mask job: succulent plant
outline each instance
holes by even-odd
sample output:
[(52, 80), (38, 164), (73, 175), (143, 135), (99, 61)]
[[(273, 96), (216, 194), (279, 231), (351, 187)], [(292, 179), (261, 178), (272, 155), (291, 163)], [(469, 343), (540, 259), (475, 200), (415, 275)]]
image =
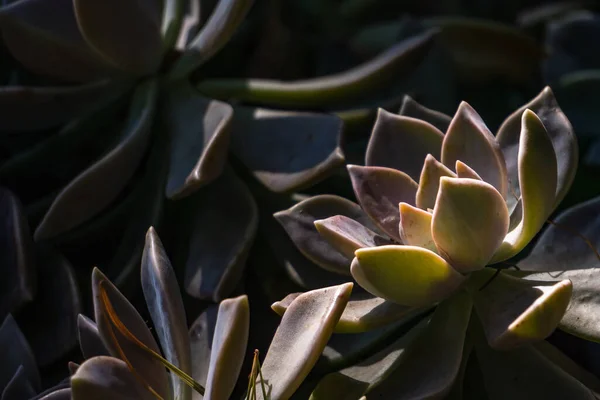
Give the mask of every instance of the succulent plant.
[[(313, 394), (313, 399), (328, 398), (342, 386), (347, 391), (340, 398), (355, 399), (368, 393), (378, 398), (427, 398), (461, 390), (472, 348), (485, 379), (485, 386), (491, 399), (539, 395), (593, 399), (592, 391), (598, 391), (597, 380), (569, 370), (562, 364), (574, 363), (545, 341), (558, 325), (583, 338), (597, 337), (591, 317), (575, 307), (588, 291), (583, 279), (572, 279), (564, 270), (574, 269), (586, 274), (577, 264), (559, 269), (562, 273), (534, 274), (530, 271), (557, 271), (555, 265), (530, 261), (510, 272), (511, 261), (535, 237), (567, 192), (575, 176), (579, 152), (572, 129), (548, 86), (536, 98), (507, 117), (494, 138), (479, 115), (464, 101), (452, 118), (428, 109), (407, 97), (399, 115), (380, 110), (366, 151), (366, 166), (347, 166), (359, 205), (334, 195), (315, 196), (302, 201), (290, 209), (275, 214), (299, 250), (322, 269), (321, 277), (340, 273), (339, 281), (354, 279), (367, 293), (353, 293), (335, 332), (363, 332), (421, 312), (421, 321), (390, 346), (355, 366), (327, 375)], [(508, 373), (525, 381), (522, 386), (503, 389), (491, 375)], [(287, 305), (299, 294), (294, 293), (272, 306), (278, 313), (285, 315)], [(528, 368), (547, 371), (529, 379)]]
[[(154, 229), (150, 228), (147, 234), (141, 270), (142, 289), (159, 341), (162, 352), (142, 318), (131, 304), (98, 269), (94, 270), (92, 280), (96, 323), (83, 316), (78, 320), (81, 350), (87, 360), (77, 368), (71, 379), (73, 399), (138, 398), (192, 399), (192, 386), (206, 399), (228, 399), (234, 391), (246, 355), (248, 341), (250, 314), (248, 297), (244, 295), (226, 299), (211, 307), (194, 322), (189, 333), (179, 287), (169, 260)], [(352, 282), (305, 293), (293, 302), (274, 335), (269, 349), (259, 370), (258, 381), (248, 383), (256, 393), (253, 398), (286, 399), (290, 397), (308, 374), (320, 355), (343, 311), (352, 290)], [(165, 370), (165, 365), (172, 371), (170, 376)]]

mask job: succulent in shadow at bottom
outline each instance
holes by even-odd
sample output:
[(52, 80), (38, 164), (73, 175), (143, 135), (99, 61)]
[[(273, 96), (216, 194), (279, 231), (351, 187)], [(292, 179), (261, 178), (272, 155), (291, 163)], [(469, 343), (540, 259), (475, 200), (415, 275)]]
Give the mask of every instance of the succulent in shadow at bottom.
[[(572, 185), (579, 155), (573, 130), (549, 88), (545, 88), (537, 97), (507, 118), (494, 137), (478, 114), (464, 101), (453, 118), (431, 111), (407, 97), (399, 115), (380, 110), (366, 152), (366, 166), (347, 166), (359, 205), (337, 196), (315, 196), (275, 215), (300, 251), (329, 274), (338, 273), (340, 281), (354, 279), (368, 294), (353, 295), (336, 328), (337, 333), (366, 332), (421, 312), (421, 321), (390, 346), (352, 366), (327, 375), (312, 394), (312, 399), (357, 399), (365, 394), (380, 399), (467, 398), (570, 398), (593, 399), (600, 389), (600, 382), (544, 340), (566, 319), (570, 333), (589, 339), (593, 316), (585, 316), (579, 308), (577, 323), (570, 313), (588, 288), (575, 274), (564, 274), (566, 269), (580, 268), (576, 265), (560, 269), (563, 273), (545, 275), (533, 272), (558, 271), (552, 263), (526, 262), (522, 271), (511, 272), (512, 260), (537, 235)], [(274, 310), (284, 316), (288, 305), (299, 294), (295, 293), (272, 305)], [(482, 393), (462, 395), (474, 380), (479, 382)]]
[[(215, 315), (201, 315), (198, 322), (205, 331), (189, 334), (178, 284), (168, 258), (154, 229), (150, 228), (147, 234), (141, 269), (142, 288), (160, 345), (156, 341), (143, 319), (133, 306), (97, 268), (92, 277), (96, 323), (81, 315), (79, 325), (81, 350), (86, 358), (71, 377), (73, 400), (136, 398), (143, 399), (192, 399), (195, 391), (201, 393), (204, 399), (228, 399), (236, 386), (247, 351), (250, 317), (249, 302), (246, 294), (220, 301), (214, 326), (206, 320), (214, 319)], [(304, 293), (291, 303), (274, 336), (260, 369), (253, 368), (253, 376), (259, 376), (258, 381), (250, 382), (248, 391), (257, 392), (253, 398), (288, 399), (300, 385), (318, 359), (347, 303), (354, 284), (347, 283)], [(215, 333), (210, 335), (211, 324)]]

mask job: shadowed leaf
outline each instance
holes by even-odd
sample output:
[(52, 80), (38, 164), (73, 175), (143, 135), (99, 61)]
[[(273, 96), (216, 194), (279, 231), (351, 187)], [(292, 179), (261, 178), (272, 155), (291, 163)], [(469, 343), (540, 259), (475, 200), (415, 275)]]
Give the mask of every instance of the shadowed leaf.
[(125, 187), (135, 172), (146, 150), (151, 134), (151, 126), (158, 93), (157, 81), (149, 81), (140, 86), (136, 92), (133, 99), (128, 120), (123, 127), (122, 139), (118, 145), (77, 177), (59, 194), (35, 232), (35, 240), (43, 240), (67, 231), (84, 222), (102, 210), (111, 203)]
[(405, 95), (403, 99), (402, 105), (399, 111), (399, 115), (419, 119), (429, 123), (443, 133), (446, 132), (450, 124), (452, 118), (449, 116), (440, 112), (430, 109), (418, 103), (408, 95)]
[(3, 322), (0, 326), (0, 346), (3, 350), (3, 361), (0, 366), (0, 387), (4, 388), (13, 377), (20, 365), (24, 368), (24, 373), (28, 381), (36, 392), (41, 388), (41, 384), (36, 362), (32, 351), (27, 341), (13, 318), (10, 314), (4, 318)]
[(389, 240), (383, 237), (356, 221), (343, 215), (337, 215), (320, 220), (315, 220), (314, 224), (319, 234), (333, 246), (337, 250), (349, 259), (354, 258), (354, 253), (358, 248), (371, 247), (384, 244), (392, 244)]
[(164, 112), (168, 131), (171, 138), (171, 151), (169, 177), (166, 189), (167, 198), (177, 199), (185, 196), (196, 190), (201, 186), (214, 180), (222, 171), (227, 159), (227, 150), (230, 140), (230, 132), (233, 109), (229, 104), (201, 97), (187, 82), (168, 91), (167, 104)]
[(0, 394), (0, 400), (24, 400), (33, 398), (36, 394), (34, 389), (29, 381), (26, 375), (25, 369), (22, 365), (17, 368), (15, 373), (11, 379), (6, 385), (3, 390)]
[[(235, 107), (233, 120), (231, 150), (258, 180), (269, 189), (276, 192), (286, 192), (306, 187), (327, 177), (333, 169), (343, 164), (344, 159), (340, 146), (340, 137), (342, 130), (342, 120), (334, 115), (303, 112), (281, 111), (257, 108)], [(269, 157), (263, 156), (269, 153)]]
[(406, 203), (399, 203), (400, 217), (399, 230), (402, 243), (408, 245), (422, 247), (434, 252), (438, 252), (432, 237), (432, 214), (423, 210)]
[(416, 206), (424, 210), (433, 209), (435, 205), (439, 190), (441, 178), (444, 177), (455, 177), (457, 175), (430, 154), (428, 154), (425, 159), (420, 176), (419, 186), (416, 195)]
[[(218, 313), (219, 304), (210, 304), (193, 323), (189, 330), (191, 350), (192, 370), (192, 376), (194, 380), (204, 387), (206, 386), (212, 350), (217, 317)], [(199, 393), (193, 392), (191, 397), (195, 400), (199, 400), (203, 398)]]
[(80, 348), (84, 359), (88, 359), (96, 356), (109, 355), (107, 350), (103, 343), (97, 328), (96, 323), (87, 317), (81, 314), (79, 314), (77, 322), (78, 328), (78, 336)]
[[(160, 32), (161, 2), (156, 0), (137, 1), (133, 0), (107, 0), (100, 2), (92, 0), (73, 0), (78, 25), (81, 32), (87, 42), (110, 63), (128, 72), (138, 75), (145, 75), (155, 72), (159, 66), (162, 49), (162, 41)], [(132, 29), (132, 21), (135, 21), (135, 29)], [(106, 21), (112, 21), (108, 27)]]

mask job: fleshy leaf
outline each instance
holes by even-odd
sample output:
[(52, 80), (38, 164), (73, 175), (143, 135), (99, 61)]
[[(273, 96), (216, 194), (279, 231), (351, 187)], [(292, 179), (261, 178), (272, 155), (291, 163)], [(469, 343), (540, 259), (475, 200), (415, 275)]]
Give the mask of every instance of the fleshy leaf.
[[(259, 108), (235, 107), (231, 141), (231, 150), (261, 183), (274, 192), (287, 192), (306, 187), (327, 177), (333, 169), (343, 164), (344, 159), (340, 146), (340, 138), (343, 124), (339, 117), (327, 114), (273, 110)], [(269, 158), (263, 155), (269, 153)]]
[(0, 346), (3, 350), (3, 361), (0, 367), (0, 387), (4, 388), (13, 377), (19, 366), (23, 366), (25, 376), (36, 392), (41, 388), (41, 383), (35, 358), (29, 345), (11, 314), (4, 318), (3, 322), (0, 326)]
[(326, 376), (313, 393), (311, 400), (335, 398), (352, 400), (364, 394), (369, 398), (404, 400), (403, 399), (441, 398), (449, 391), (459, 371), (466, 333), (471, 313), (471, 301), (466, 293), (460, 292), (447, 301), (439, 305), (430, 317), (422, 321), (390, 346), (355, 366)]
[[(353, 287), (352, 282), (340, 285), (311, 291), (298, 296), (290, 305), (273, 337), (271, 344), (262, 365), (262, 376), (268, 391), (269, 398), (278, 399), (290, 398), (313, 367), (326, 345), (348, 301)], [(263, 400), (262, 393), (259, 389), (258, 399)]]
[(185, 280), (186, 291), (189, 295), (202, 299), (210, 299), (217, 302), (229, 296), (239, 283), (245, 267), (248, 252), (253, 242), (258, 222), (257, 208), (254, 199), (242, 180), (237, 177), (231, 168), (227, 168), (219, 178), (190, 197), (190, 203), (193, 207), (184, 217), (190, 219), (192, 224), (191, 232), (185, 239), (189, 243), (186, 263)]
[(176, 199), (186, 196), (203, 185), (215, 179), (222, 171), (227, 159), (227, 151), (230, 140), (230, 131), (233, 114), (233, 108), (228, 104), (203, 97), (186, 82), (168, 91), (167, 104), (164, 111), (167, 128), (172, 139), (170, 147), (171, 152), (169, 177), (166, 189), (167, 198)]
[(573, 286), (570, 304), (559, 324), (561, 329), (571, 334), (590, 341), (600, 342), (600, 302), (597, 296), (593, 295), (597, 290), (597, 283), (600, 278), (600, 268), (590, 268), (588, 269), (579, 269), (564, 271), (535, 273), (524, 277), (526, 280), (555, 282), (558, 280), (570, 280)]
[(403, 172), (410, 176), (413, 180), (418, 181), (427, 155), (430, 154), (439, 159), (444, 134), (428, 122), (417, 119), (393, 114), (380, 108), (368, 145), (366, 155), (366, 165), (393, 168)]
[(455, 166), (455, 170), (458, 178), (467, 178), (472, 179), (483, 180), (480, 175), (466, 164), (459, 160), (457, 160)]
[(481, 176), (483, 180), (495, 187), (500, 193), (503, 198), (507, 197), (508, 184), (507, 169), (503, 154), (496, 140), (479, 115), (469, 104), (462, 101), (444, 137), (441, 153), (441, 162), (448, 167), (454, 167), (458, 160), (467, 164)]
[(489, 268), (477, 273), (470, 282), (475, 308), (485, 332), (489, 344), (492, 348), (505, 350), (545, 339), (553, 332), (561, 320), (569, 304), (572, 292), (572, 283), (568, 280), (563, 280), (559, 282), (537, 282), (520, 279), (501, 272), (496, 276)]
[(343, 215), (338, 215), (323, 219), (314, 221), (315, 226), (320, 235), (332, 245), (337, 250), (345, 256), (350, 259), (354, 257), (354, 253), (357, 249), (367, 247), (373, 247), (384, 244), (392, 244), (389, 240), (381, 236), (375, 232), (356, 221)]
[[(146, 244), (143, 252), (141, 266), (141, 276), (142, 288), (148, 309), (158, 336), (164, 356), (170, 362), (186, 373), (191, 373), (190, 345), (185, 311), (176, 277), (168, 257), (154, 228), (150, 227), (146, 235)], [(174, 374), (170, 374), (172, 388), (175, 398), (188, 399), (191, 395), (191, 388), (183, 382)]]
[(210, 362), (205, 393), (205, 398), (216, 399), (226, 399), (230, 397), (241, 370), (248, 340), (250, 312), (248, 298), (245, 294), (239, 297), (223, 300), (220, 304), (212, 342)]
[(54, 390), (46, 394), (41, 397), (34, 399), (37, 400), (73, 400), (74, 398), (72, 394), (72, 390), (69, 388), (60, 388), (60, 387), (56, 390)]
[(333, 104), (341, 100), (345, 102), (355, 99), (362, 99), (367, 91), (375, 91), (389, 83), (392, 78), (396, 78), (406, 72), (412, 71), (424, 58), (433, 44), (436, 30), (432, 29), (396, 44), (370, 60), (353, 68), (337, 74), (306, 80), (291, 82), (285, 82), (266, 80), (241, 80), (219, 79), (207, 80), (200, 83), (198, 87), (206, 95), (223, 100), (233, 99), (255, 104), (264, 104), (302, 108), (317, 108)]
[(154, 79), (141, 85), (134, 95), (128, 120), (123, 127), (123, 132), (121, 142), (103, 157), (78, 176), (66, 187), (59, 194), (35, 232), (35, 240), (46, 239), (69, 230), (84, 222), (102, 210), (112, 202), (126, 186), (136, 170), (145, 153), (151, 134), (152, 120), (154, 116), (154, 110), (158, 95), (158, 83)]
[(281, 211), (274, 214), (275, 218), (279, 221), (302, 254), (328, 271), (349, 275), (349, 268), (351, 259), (339, 252), (322, 237), (313, 223), (317, 220), (337, 215), (345, 216), (357, 221), (363, 225), (370, 227), (372, 223), (357, 204), (338, 196), (330, 195), (318, 195), (310, 198), (299, 203), (287, 210)]
[[(191, 348), (192, 370), (192, 376), (194, 380), (204, 387), (206, 387), (208, 373), (213, 345), (214, 335), (218, 314), (219, 304), (210, 304), (193, 323), (189, 330)], [(191, 397), (195, 400), (201, 400), (203, 397), (199, 393), (193, 392)]]
[[(155, 400), (154, 395), (142, 385), (130, 371), (125, 362), (116, 358), (104, 356), (98, 356), (85, 361), (71, 378), (72, 400), (103, 400), (107, 399), (122, 400), (134, 399), (147, 400)], [(146, 383), (154, 387), (155, 381), (149, 379)]]
[[(524, 259), (519, 261), (519, 269), (526, 271), (534, 271), (538, 272), (555, 271), (560, 272), (574, 270), (585, 270), (595, 268), (600, 268), (600, 261), (597, 252), (600, 247), (600, 197), (596, 197), (567, 210), (554, 219), (554, 223), (546, 228), (536, 242), (532, 250)], [(576, 284), (573, 291), (577, 292), (578, 288)]]
[[(24, 132), (55, 127), (66, 122), (70, 119), (94, 108), (95, 105), (101, 103), (114, 96), (116, 92), (121, 93), (123, 84), (107, 80), (100, 81), (78, 86), (56, 87), (43, 87), (8, 86), (0, 88), (0, 130), (5, 131), (13, 131)], [(34, 114), (37, 118), (31, 118)]]
[(39, 366), (45, 367), (60, 359), (77, 345), (77, 319), (82, 307), (80, 294), (75, 272), (70, 262), (61, 254), (50, 248), (40, 247), (36, 253), (36, 263), (38, 267), (38, 278), (40, 283), (37, 290), (35, 301), (28, 304), (18, 315), (21, 328), (27, 337)]
[(440, 254), (459, 272), (466, 273), (483, 268), (487, 264), (503, 241), (508, 231), (509, 223), (509, 216), (506, 204), (500, 193), (491, 185), (485, 182), (471, 179), (442, 177), (439, 192), (434, 209), (432, 220), (432, 237)]
[(399, 115), (419, 119), (427, 122), (434, 126), (441, 132), (446, 132), (451, 122), (451, 117), (445, 114), (428, 108), (418, 103), (408, 95), (405, 95), (403, 99), (402, 105), (399, 111)]
[(78, 322), (78, 334), (80, 349), (85, 360), (96, 356), (109, 355), (103, 343), (95, 323), (87, 317), (79, 313), (77, 324)]
[(0, 319), (2, 319), (9, 313), (16, 311), (26, 303), (33, 299), (37, 285), (37, 278), (35, 270), (35, 260), (33, 256), (33, 244), (28, 224), (24, 216), (21, 203), (12, 192), (0, 187), (0, 211), (2, 215), (2, 225), (4, 230), (1, 236), (0, 244), (1, 264), (3, 269), (2, 278), (0, 282)]
[(403, 202), (399, 204), (400, 219), (399, 228), (400, 237), (403, 244), (425, 248), (434, 252), (438, 252), (432, 237), (432, 214), (426, 211)]
[(208, 60), (226, 44), (233, 35), (238, 27), (242, 22), (253, 4), (253, 0), (225, 0), (219, 2), (206, 22), (196, 37), (190, 42), (181, 58), (178, 60), (170, 74), (171, 78), (176, 79), (181, 79)]
[(591, 390), (549, 360), (529, 345), (517, 349), (500, 351), (490, 348), (481, 332), (475, 342), (477, 359), (481, 369), (485, 386), (490, 400), (503, 400), (507, 399), (524, 400), (535, 398), (555, 398), (591, 400), (596, 399)]
[[(102, 299), (101, 289), (105, 290), (109, 300), (114, 308), (116, 315), (133, 335), (151, 349), (160, 354), (158, 346), (144, 320), (132, 305), (106, 277), (96, 267), (92, 274), (92, 286), (94, 298), (95, 320), (104, 344), (113, 357), (120, 357), (119, 346), (133, 367), (144, 380), (151, 383), (154, 390), (163, 397), (167, 396), (169, 386), (167, 374), (163, 365), (157, 361), (149, 358), (147, 354), (113, 327)], [(115, 337), (118, 343), (113, 342)], [(114, 336), (110, 333), (112, 329)]]
[(15, 2), (0, 9), (0, 25), (4, 42), (13, 56), (30, 71), (38, 74), (50, 76), (68, 81), (87, 82), (106, 76), (110, 70), (108, 66), (85, 42), (78, 28), (75, 17), (72, 0), (57, 0), (50, 2), (39, 0), (27, 0)]
[(456, 174), (440, 162), (436, 160), (436, 158), (430, 154), (428, 154), (425, 159), (420, 176), (419, 186), (416, 195), (416, 205), (417, 207), (425, 210), (434, 208), (438, 194), (440, 183), (440, 179), (443, 177), (456, 177)]
[(556, 174), (557, 168), (557, 161), (551, 140), (541, 120), (531, 110), (526, 110), (522, 115), (522, 127), (520, 138), (518, 162), (518, 168), (522, 213), (521, 222), (513, 230), (509, 232), (504, 241), (494, 256), (492, 261), (497, 262), (505, 260), (515, 255), (524, 248), (539, 231), (555, 207), (555, 194), (557, 186)]
[(20, 365), (13, 376), (0, 393), (0, 400), (23, 400), (35, 397), (36, 393), (26, 375), (25, 368), (21, 365)]
[(360, 249), (356, 251), (356, 258), (352, 261), (351, 272), (353, 277), (361, 286), (372, 294), (403, 305), (419, 307), (429, 305), (445, 299), (463, 283), (464, 277), (450, 266), (445, 260), (430, 250), (413, 246), (388, 245), (371, 248)]
[(472, 301), (467, 293), (460, 291), (438, 306), (432, 316), (428, 325), (415, 341), (408, 346), (402, 355), (399, 365), (391, 375), (366, 396), (376, 398), (410, 399), (441, 398), (450, 391), (455, 380), (460, 370), (465, 338), (471, 315)]
[[(558, 104), (550, 87), (545, 87), (535, 98), (509, 116), (500, 127), (496, 136), (498, 142), (503, 151), (507, 164), (509, 180), (514, 191), (519, 195), (520, 186), (519, 181), (520, 177), (518, 157), (522, 132), (522, 121), (524, 112), (529, 109), (537, 115), (543, 124), (552, 143), (557, 162), (557, 181), (554, 208), (560, 203), (569, 189), (574, 179), (579, 158), (577, 141), (572, 126)], [(543, 177), (548, 177), (548, 171), (544, 171)]]
[(364, 167), (353, 165), (348, 165), (348, 169), (356, 196), (362, 208), (378, 227), (391, 237), (400, 242), (398, 227), (400, 215), (397, 207), (400, 202), (413, 203), (417, 192), (418, 184), (405, 173), (391, 168), (379, 167)]
[[(423, 312), (423, 310), (397, 304), (364, 292), (357, 292), (352, 294), (345, 309), (336, 326), (334, 332), (343, 334), (350, 333), (361, 333), (387, 325), (399, 320), (407, 320), (412, 319), (415, 315)], [(291, 293), (283, 299), (272, 304), (271, 308), (282, 317), (289, 306), (301, 293)]]
[[(154, 0), (147, 1), (125, 0), (108, 0), (100, 2), (92, 0), (73, 0), (78, 26), (86, 41), (110, 63), (128, 72), (138, 75), (146, 75), (155, 72), (158, 68), (161, 61), (162, 45), (160, 21), (161, 9), (161, 2)], [(132, 21), (135, 21), (135, 29), (132, 29)], [(109, 28), (106, 21), (111, 21)]]

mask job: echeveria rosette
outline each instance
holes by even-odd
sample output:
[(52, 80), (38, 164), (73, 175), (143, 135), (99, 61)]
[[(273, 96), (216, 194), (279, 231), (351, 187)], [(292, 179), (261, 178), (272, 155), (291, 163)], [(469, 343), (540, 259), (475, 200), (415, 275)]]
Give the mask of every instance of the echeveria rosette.
[[(113, 318), (121, 323), (139, 341), (190, 377), (204, 388), (203, 399), (229, 399), (240, 379), (247, 385), (247, 376), (241, 373), (245, 357), (251, 355), (252, 349), (247, 349), (250, 325), (249, 297), (245, 295), (225, 299), (218, 304), (212, 305), (193, 323), (189, 331), (178, 284), (169, 260), (154, 229), (150, 228), (147, 234), (141, 270), (142, 289), (158, 339), (158, 343), (137, 311), (110, 281), (96, 268), (93, 273), (92, 280), (96, 323), (81, 315), (79, 322), (80, 346), (86, 361), (77, 367), (71, 378), (73, 399), (139, 398), (154, 399), (150, 388), (164, 399), (191, 399), (197, 396), (175, 373), (168, 374), (161, 362), (146, 353), (117, 327)], [(352, 282), (305, 293), (291, 303), (277, 330), (261, 365), (262, 377), (271, 399), (285, 399), (291, 396), (311, 370), (326, 344), (346, 305), (352, 289)], [(262, 398), (261, 381), (257, 383), (257, 397)]]
[[(359, 205), (334, 196), (316, 196), (276, 215), (301, 252), (329, 272), (334, 261), (337, 270), (351, 275), (362, 288), (382, 301), (376, 306), (358, 308), (358, 298), (351, 299), (336, 332), (358, 332), (372, 329), (424, 309), (436, 310), (399, 340), (404, 353), (394, 352), (393, 346), (326, 379), (313, 395), (331, 394), (328, 379), (362, 383), (348, 389), (352, 396), (371, 392), (387, 396), (418, 398), (447, 393), (455, 380), (461, 381), (468, 357), (472, 348), (487, 357), (499, 350), (512, 354), (534, 345), (551, 334), (566, 314), (574, 290), (572, 281), (561, 276), (521, 279), (506, 271), (507, 261), (521, 251), (537, 234), (571, 185), (577, 163), (577, 146), (572, 129), (548, 87), (535, 99), (508, 117), (494, 137), (474, 110), (463, 101), (453, 119), (420, 107), (420, 119), (410, 117), (410, 108), (403, 107), (407, 115), (396, 115), (380, 110), (367, 150), (366, 166), (348, 166)], [(389, 384), (383, 378), (393, 371), (414, 374), (420, 370), (419, 382), (435, 382), (417, 387), (410, 384)], [(466, 331), (475, 338), (480, 331), (485, 339), (473, 343), (465, 342)], [(537, 364), (560, 363), (545, 352)], [(280, 314), (285, 314), (285, 299), (272, 307)], [(449, 322), (449, 314), (466, 316)], [(399, 372), (397, 382), (409, 382)], [(337, 209), (339, 215), (323, 215)], [(434, 126), (446, 127), (446, 134)], [(461, 333), (449, 337), (449, 331)], [(311, 220), (316, 227), (309, 230)], [(436, 371), (430, 365), (440, 365)]]

